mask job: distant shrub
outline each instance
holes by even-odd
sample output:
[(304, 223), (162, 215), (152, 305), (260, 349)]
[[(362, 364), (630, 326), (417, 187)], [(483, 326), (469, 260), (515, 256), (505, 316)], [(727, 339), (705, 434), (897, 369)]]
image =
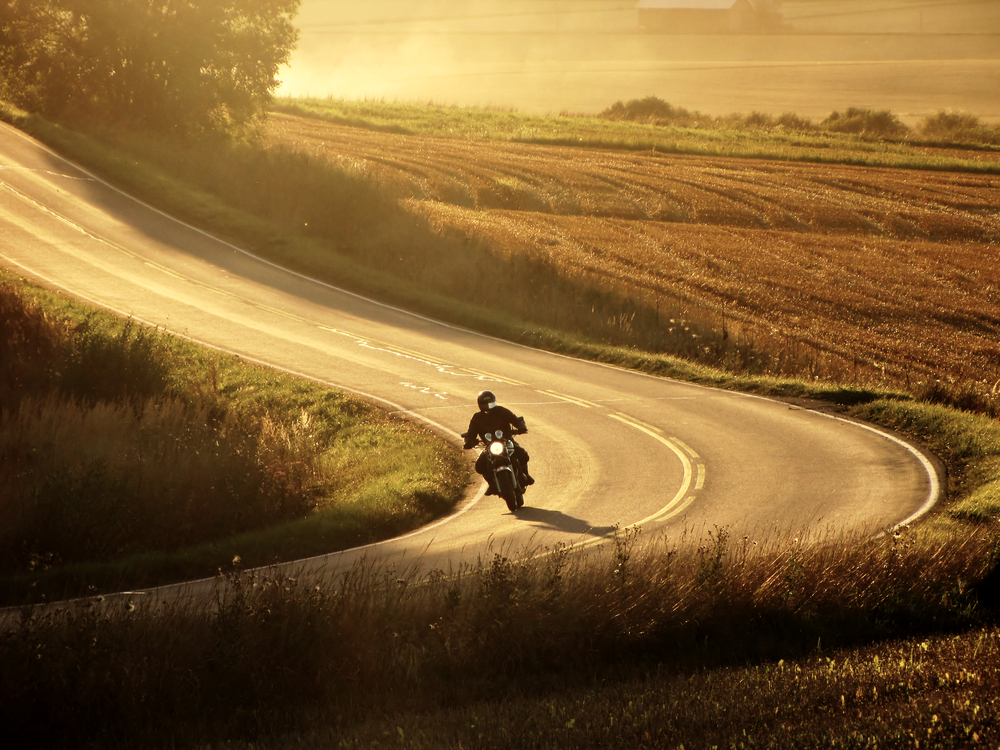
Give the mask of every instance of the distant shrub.
[(748, 114), (734, 113), (717, 117), (675, 106), (655, 96), (650, 96), (642, 99), (619, 101), (602, 111), (598, 116), (608, 120), (636, 122), (660, 126), (691, 127), (747, 130), (805, 132), (821, 129), (830, 132), (855, 135), (867, 138), (902, 138), (913, 136), (928, 140), (975, 145), (1000, 145), (1000, 126), (988, 126), (973, 114), (942, 111), (927, 117), (913, 132), (890, 111), (851, 107), (844, 111), (834, 111), (818, 124), (793, 112), (787, 112), (777, 116), (755, 111)]
[(747, 115), (743, 116), (742, 121), (745, 127), (752, 128), (768, 128), (773, 126), (774, 122), (774, 118), (767, 114), (755, 111)]
[(641, 122), (657, 125), (670, 125), (682, 127), (704, 126), (713, 124), (713, 118), (698, 112), (692, 112), (681, 107), (676, 107), (654, 96), (632, 100), (626, 103), (619, 101), (600, 113), (598, 117), (611, 120)]
[(878, 111), (867, 109), (851, 107), (843, 113), (835, 111), (821, 122), (821, 127), (832, 132), (851, 134), (869, 137), (899, 137), (907, 134), (909, 130), (894, 114), (887, 110)]
[(919, 127), (920, 132), (926, 135), (934, 137), (945, 137), (982, 127), (981, 120), (976, 116), (969, 113), (959, 113), (948, 111), (940, 111), (935, 114), (927, 117)]
[(747, 130), (775, 130), (800, 131), (815, 130), (815, 125), (809, 120), (792, 113), (785, 113), (777, 117), (769, 114), (754, 111), (749, 114), (734, 113), (716, 121), (718, 125)]
[(788, 112), (779, 116), (776, 121), (776, 125), (787, 130), (799, 131), (812, 130), (816, 127), (810, 119), (799, 116), (796, 113)]
[(924, 139), (939, 141), (976, 144), (1000, 144), (1000, 127), (990, 127), (986, 125), (976, 116), (969, 113), (945, 111), (940, 111), (927, 117), (916, 129)]
[(602, 119), (637, 122), (661, 126), (717, 128), (729, 128), (749, 130), (772, 130), (779, 129), (793, 131), (815, 130), (816, 126), (810, 120), (793, 113), (785, 113), (777, 117), (769, 114), (755, 111), (748, 114), (734, 113), (725, 116), (717, 117), (675, 106), (655, 96), (640, 99), (631, 100), (626, 103), (619, 101), (598, 114)]

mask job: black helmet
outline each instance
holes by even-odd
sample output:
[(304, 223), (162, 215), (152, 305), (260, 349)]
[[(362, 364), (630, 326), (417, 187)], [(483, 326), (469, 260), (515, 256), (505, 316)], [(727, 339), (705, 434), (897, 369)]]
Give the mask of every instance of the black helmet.
[(496, 397), (494, 393), (488, 390), (484, 390), (478, 395), (477, 400), (480, 411), (486, 412), (496, 406)]

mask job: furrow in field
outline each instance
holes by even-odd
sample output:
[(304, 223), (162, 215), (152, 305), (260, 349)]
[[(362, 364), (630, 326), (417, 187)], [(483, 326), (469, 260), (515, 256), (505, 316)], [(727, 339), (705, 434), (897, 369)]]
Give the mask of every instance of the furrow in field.
[(760, 345), (784, 338), (792, 348), (805, 344), (839, 360), (840, 376), (859, 363), (899, 362), (902, 376), (916, 380), (943, 376), (1000, 382), (1000, 262), (1000, 177), (967, 174), (656, 154), (385, 134), (292, 117), (274, 117), (268, 135), (272, 142), (324, 156), (345, 168), (372, 178), (443, 232), (454, 232), (485, 244), (500, 254), (538, 259), (585, 286), (613, 288), (656, 310), (676, 309), (720, 331), (724, 319), (729, 332)]

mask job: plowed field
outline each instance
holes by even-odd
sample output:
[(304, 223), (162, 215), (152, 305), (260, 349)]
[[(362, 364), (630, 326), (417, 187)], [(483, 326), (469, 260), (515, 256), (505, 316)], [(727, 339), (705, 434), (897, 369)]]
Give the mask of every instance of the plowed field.
[(267, 137), (334, 162), (377, 183), (405, 202), (410, 211), (429, 217), (440, 230), (476, 238), (507, 255), (542, 258), (583, 285), (625, 288), (644, 305), (675, 299), (689, 318), (748, 341), (769, 347), (814, 348), (820, 376), (885, 372), (891, 379), (913, 382), (935, 377), (976, 382), (989, 390), (1000, 378), (1000, 177), (979, 175), (583, 149), (385, 134), (291, 117), (272, 116)]

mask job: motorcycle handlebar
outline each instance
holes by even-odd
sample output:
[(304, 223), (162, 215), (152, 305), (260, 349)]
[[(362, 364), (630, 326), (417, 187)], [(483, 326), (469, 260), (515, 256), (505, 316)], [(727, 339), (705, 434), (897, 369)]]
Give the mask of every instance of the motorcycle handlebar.
[[(467, 432), (460, 435), (465, 441), (468, 444), (472, 444), (474, 445), (483, 442), (479, 436)], [(510, 436), (522, 435), (527, 433), (527, 429), (516, 429), (511, 431)], [(470, 439), (474, 437), (474, 442)]]

